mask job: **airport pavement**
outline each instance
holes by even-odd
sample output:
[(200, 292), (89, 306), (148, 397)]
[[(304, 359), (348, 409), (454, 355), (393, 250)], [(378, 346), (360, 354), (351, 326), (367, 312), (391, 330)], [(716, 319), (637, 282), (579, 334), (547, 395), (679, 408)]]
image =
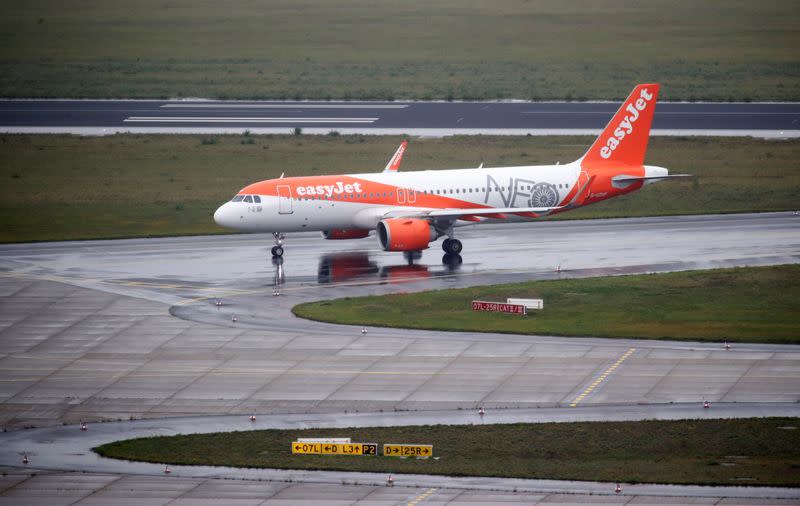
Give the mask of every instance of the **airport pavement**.
[[(289, 238), (285, 263), (274, 266), (265, 256), (271, 243), (264, 235), (8, 245), (0, 246), (0, 341), (0, 421), (6, 429), (103, 420), (155, 419), (193, 415), (281, 414), (331, 416), (346, 412), (405, 412), (422, 415), (432, 410), (465, 411), (484, 404), (489, 410), (530, 408), (595, 409), (621, 405), (687, 403), (702, 413), (702, 400), (753, 408), (766, 415), (776, 411), (755, 406), (766, 402), (795, 407), (800, 399), (800, 346), (736, 345), (726, 352), (719, 343), (693, 343), (367, 329), (308, 322), (292, 317), (288, 309), (299, 301), (350, 295), (481, 284), (511, 280), (795, 262), (800, 258), (800, 221), (789, 213), (712, 217), (683, 217), (541, 224), (464, 230), (464, 263), (456, 267), (441, 264), (440, 255), (430, 250), (411, 265), (400, 255), (378, 252), (374, 243), (336, 243), (303, 233)], [(0, 498), (29, 494), (24, 480), (9, 486)], [(108, 483), (134, 478), (108, 478), (95, 469), (99, 494)], [(308, 493), (301, 485), (290, 485), (285, 493)], [(603, 374), (624, 355), (626, 360), (610, 374)], [(55, 472), (53, 481), (68, 479), (71, 473)], [(545, 494), (530, 496), (546, 502), (553, 498)], [(359, 502), (370, 505), (370, 491)], [(344, 495), (341, 485), (327, 484)]]
[(89, 506), (110, 504), (192, 506), (209, 506), (221, 504), (236, 506), (273, 506), (277, 505), (310, 506), (322, 504), (338, 506), (363, 506), (430, 505), (466, 506), (490, 504), (517, 505), (556, 505), (563, 506), (583, 504), (636, 505), (652, 504), (669, 505), (704, 504), (709, 505), (769, 505), (780, 506), (798, 504), (794, 498), (744, 498), (635, 495), (626, 484), (621, 493), (584, 495), (561, 493), (510, 492), (422, 487), (396, 485), (392, 487), (350, 483), (303, 483), (232, 480), (208, 478), (183, 478), (171, 476), (144, 476), (101, 473), (72, 473), (13, 468), (1, 468), (3, 473), (0, 479), (0, 506), (33, 504)]
[[(324, 134), (334, 130), (344, 133), (434, 135), (510, 134), (515, 135), (598, 134), (619, 106), (618, 102), (291, 102), (182, 100), (171, 101), (133, 100), (0, 100), (0, 132), (107, 134), (119, 132), (156, 133), (199, 132), (240, 133), (246, 129), (254, 133), (288, 133), (298, 126), (308, 133)], [(653, 135), (751, 135), (767, 137), (800, 137), (800, 103), (675, 103), (663, 102), (658, 105), (653, 126)]]

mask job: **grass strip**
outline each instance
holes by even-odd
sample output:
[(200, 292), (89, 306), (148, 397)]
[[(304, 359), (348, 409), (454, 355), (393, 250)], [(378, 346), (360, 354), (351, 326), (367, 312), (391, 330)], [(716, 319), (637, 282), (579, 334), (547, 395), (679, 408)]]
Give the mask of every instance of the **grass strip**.
[(284, 0), (204, 2), (189, 0), (111, 0), (89, 3), (72, 0), (41, 0), (0, 3), (0, 26), (4, 50), (0, 55), (0, 97), (187, 97), (313, 99), (623, 99), (634, 84), (645, 80), (662, 82), (662, 100), (800, 100), (800, 61), (797, 50), (798, 10), (793, 2), (774, 0), (746, 2), (675, 0), (668, 2), (585, 2), (578, 0), (505, 0), (501, 2), (349, 0), (322, 2), (311, 0)]
[[(655, 339), (773, 343), (800, 343), (800, 326), (797, 317), (800, 312), (800, 264), (767, 267), (741, 268), (642, 275), (531, 282), (414, 293), (339, 299), (301, 304), (292, 309), (295, 315), (305, 318), (335, 323), (455, 331), (499, 332), (503, 333)], [(470, 300), (505, 301), (508, 297), (544, 298), (544, 309), (530, 312), (527, 317), (471, 311)]]
[[(751, 418), (746, 419), (621, 422), (592, 422), (488, 425), (448, 425), (339, 429), (267, 430), (143, 438), (110, 443), (94, 449), (101, 455), (114, 458), (179, 465), (214, 465), (240, 467), (434, 474), (456, 476), (486, 476), (522, 478), (718, 485), (800, 486), (800, 418)], [(349, 437), (356, 442), (432, 444), (437, 459), (401, 459), (392, 457), (291, 455), (290, 442), (302, 437)]]
[[(345, 173), (380, 172), (402, 137), (356, 136), (231, 135), (227, 136), (171, 135), (119, 135), (104, 137), (84, 137), (60, 135), (0, 135), (0, 242), (137, 237), (218, 233), (225, 232), (212, 221), (214, 209), (250, 182), (277, 177)], [(560, 219), (795, 210), (800, 179), (800, 140), (776, 141), (746, 138), (694, 138), (656, 137), (650, 140), (648, 163), (696, 175), (693, 179), (660, 183), (629, 195), (559, 215)], [(404, 159), (403, 171), (486, 166), (538, 165), (572, 161), (581, 156), (594, 139), (590, 137), (526, 137), (460, 136), (440, 139), (413, 139)]]

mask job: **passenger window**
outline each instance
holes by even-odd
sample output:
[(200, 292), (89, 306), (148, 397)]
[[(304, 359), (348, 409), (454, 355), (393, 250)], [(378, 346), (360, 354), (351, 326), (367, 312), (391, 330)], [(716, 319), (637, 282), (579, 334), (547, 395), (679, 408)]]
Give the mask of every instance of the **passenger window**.
[(254, 195), (253, 198), (254, 202), (257, 203), (261, 203), (261, 201), (260, 196), (256, 195)]
[(242, 195), (237, 195), (233, 197), (232, 202), (238, 202), (243, 200), (244, 198), (244, 196)]
[(243, 202), (252, 203), (252, 199), (250, 195), (246, 195)]

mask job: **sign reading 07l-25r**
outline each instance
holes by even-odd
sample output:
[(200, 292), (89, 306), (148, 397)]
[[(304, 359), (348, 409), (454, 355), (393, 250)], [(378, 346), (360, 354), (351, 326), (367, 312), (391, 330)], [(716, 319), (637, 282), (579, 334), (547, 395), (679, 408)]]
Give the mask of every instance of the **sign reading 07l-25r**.
[(400, 444), (383, 444), (383, 456), (404, 457), (433, 457), (433, 445)]
[(295, 441), (291, 443), (292, 454), (311, 454), (334, 455), (377, 455), (377, 443), (335, 443), (313, 442), (303, 442)]

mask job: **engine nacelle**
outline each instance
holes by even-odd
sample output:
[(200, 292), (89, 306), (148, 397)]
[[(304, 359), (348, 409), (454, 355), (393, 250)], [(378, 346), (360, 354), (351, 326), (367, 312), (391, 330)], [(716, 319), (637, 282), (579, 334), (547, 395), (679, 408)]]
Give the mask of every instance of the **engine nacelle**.
[(377, 226), (377, 235), (382, 249), (386, 251), (415, 251), (427, 249), (430, 242), (438, 238), (439, 234), (436, 230), (427, 220), (407, 218), (392, 218), (380, 221)]
[(370, 230), (366, 229), (362, 229), (354, 228), (352, 229), (334, 229), (322, 231), (322, 234), (325, 239), (332, 240), (359, 239), (368, 237)]

